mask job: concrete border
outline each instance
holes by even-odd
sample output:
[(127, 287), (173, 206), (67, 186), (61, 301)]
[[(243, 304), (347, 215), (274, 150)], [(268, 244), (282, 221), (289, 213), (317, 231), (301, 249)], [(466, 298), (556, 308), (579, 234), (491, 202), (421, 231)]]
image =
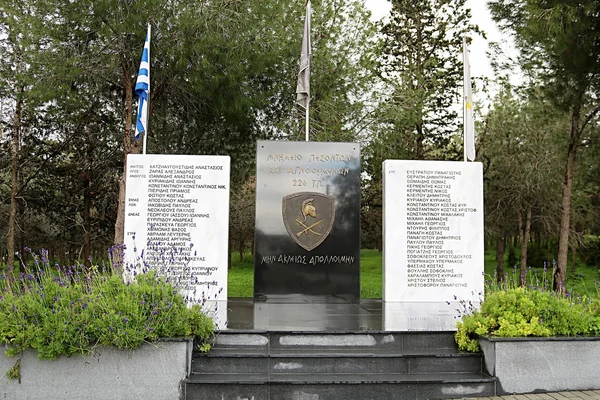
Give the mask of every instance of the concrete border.
[(187, 378), (191, 370), (193, 339), (170, 339), (150, 344), (144, 344), (136, 350), (119, 350), (113, 347), (97, 347), (90, 356), (59, 357), (55, 360), (39, 360), (34, 349), (27, 349), (21, 357), (21, 380), (7, 378), (6, 373), (17, 361), (18, 357), (9, 357), (0, 353), (0, 398), (13, 399), (104, 399), (108, 400), (119, 399), (183, 399), (185, 394), (183, 380)]
[(572, 390), (589, 390), (600, 389), (600, 337), (552, 338), (499, 338), (479, 337), (479, 343), (484, 356), (485, 367), (487, 372), (498, 379), (497, 394), (516, 394), (546, 392), (554, 392)]

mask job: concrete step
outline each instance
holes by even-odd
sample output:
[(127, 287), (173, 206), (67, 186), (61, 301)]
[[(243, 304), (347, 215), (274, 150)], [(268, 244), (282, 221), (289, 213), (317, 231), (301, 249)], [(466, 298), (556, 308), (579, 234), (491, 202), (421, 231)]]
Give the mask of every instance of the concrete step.
[(279, 349), (268, 352), (262, 349), (249, 350), (231, 349), (217, 349), (206, 354), (194, 354), (192, 362), (192, 371), (196, 373), (267, 373), (390, 373), (415, 374), (453, 372), (468, 373), (482, 373), (482, 360), (480, 354), (450, 352), (444, 353), (433, 350), (400, 350), (391, 351), (383, 349), (358, 348), (346, 350), (337, 348), (307, 349), (293, 349)]
[(254, 374), (220, 374), (192, 374), (186, 382), (186, 400), (193, 400), (304, 400), (380, 400), (413, 399), (418, 400), (469, 397), (487, 397), (495, 394), (495, 380), (483, 374), (463, 373), (429, 374), (379, 374), (375, 373), (353, 374)]
[(185, 383), (186, 399), (221, 400), (385, 400), (407, 399), (416, 400), (491, 396), (496, 394), (496, 379), (482, 373), (482, 354), (459, 353), (451, 332), (380, 332), (376, 331), (336, 332), (271, 332), (232, 331), (221, 331), (216, 337), (213, 349), (205, 355), (195, 351), (192, 360), (192, 373)]
[(333, 331), (323, 332), (265, 332), (234, 330), (224, 330), (217, 334), (214, 343), (215, 348), (249, 347), (274, 349), (299, 347), (306, 348), (318, 348), (327, 347), (350, 348), (357, 347), (395, 349), (401, 350), (408, 349), (456, 349), (452, 332), (379, 332), (375, 331), (337, 332)]

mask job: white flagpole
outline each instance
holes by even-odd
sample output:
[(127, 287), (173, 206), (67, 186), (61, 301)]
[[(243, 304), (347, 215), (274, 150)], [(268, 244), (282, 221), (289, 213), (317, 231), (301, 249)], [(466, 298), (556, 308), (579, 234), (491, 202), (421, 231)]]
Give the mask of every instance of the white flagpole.
[(474, 126), (473, 105), (470, 69), (466, 37), (463, 37), (463, 73), (464, 71), (463, 87), (464, 91), (463, 102), (464, 147), (464, 161), (474, 161), (476, 156)]
[(309, 142), (309, 121), (310, 87), (310, 61), (311, 53), (310, 30), (311, 5), (310, 0), (307, 0), (306, 5), (306, 12), (304, 28), (300, 61), (300, 68), (296, 93), (297, 95), (296, 101), (301, 107), (305, 108), (305, 140)]
[(467, 133), (466, 102), (466, 95), (467, 91), (466, 86), (466, 71), (467, 67), (466, 62), (466, 38), (467, 37), (463, 36), (463, 55), (462, 59), (463, 63), (463, 106), (463, 149), (464, 162), (467, 162)]

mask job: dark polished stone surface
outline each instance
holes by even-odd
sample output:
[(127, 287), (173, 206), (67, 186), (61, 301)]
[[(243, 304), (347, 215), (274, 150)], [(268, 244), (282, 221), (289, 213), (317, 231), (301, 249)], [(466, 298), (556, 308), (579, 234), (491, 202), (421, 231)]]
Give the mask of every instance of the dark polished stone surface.
[(382, 321), (382, 302), (378, 300), (364, 300), (356, 304), (332, 303), (317, 303), (310, 301), (303, 303), (298, 302), (293, 303), (255, 302), (251, 299), (229, 298), (227, 306), (227, 329), (247, 329), (271, 331), (328, 331), (383, 330)]
[[(426, 332), (452, 331), (456, 329), (456, 312), (453, 304), (423, 303), (412, 303), (408, 305), (384, 302), (379, 299), (362, 299), (356, 303), (338, 303), (326, 301), (322, 296), (298, 296), (274, 296), (269, 302), (255, 301), (251, 298), (230, 298), (222, 307), (227, 310), (227, 329), (234, 329), (268, 331), (384, 331), (397, 332), (420, 331), (424, 333), (415, 339), (426, 338)], [(432, 308), (436, 309), (445, 306), (444, 313), (428, 314)]]
[[(281, 303), (358, 303), (360, 290), (360, 145), (352, 143), (296, 142), (276, 141), (257, 141), (257, 176), (256, 205), (254, 298), (258, 301)], [(307, 320), (302, 307), (298, 307), (299, 318)]]

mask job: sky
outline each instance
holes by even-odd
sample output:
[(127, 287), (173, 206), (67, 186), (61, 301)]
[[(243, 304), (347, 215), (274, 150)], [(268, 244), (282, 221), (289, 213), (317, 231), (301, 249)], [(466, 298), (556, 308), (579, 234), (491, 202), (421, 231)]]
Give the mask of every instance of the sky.
[[(502, 42), (501, 48), (508, 54), (513, 53), (510, 38), (507, 34), (501, 33), (492, 19), (486, 4), (487, 0), (466, 0), (466, 6), (472, 10), (472, 23), (477, 25), (486, 33), (487, 39), (485, 39), (480, 36), (473, 37), (473, 41), (469, 49), (469, 59), (471, 67), (471, 76), (474, 78), (488, 76), (491, 80), (494, 76), (487, 53), (489, 49), (489, 41)], [(388, 15), (391, 9), (391, 3), (387, 0), (365, 0), (366, 7), (372, 12), (372, 20), (380, 20)]]

